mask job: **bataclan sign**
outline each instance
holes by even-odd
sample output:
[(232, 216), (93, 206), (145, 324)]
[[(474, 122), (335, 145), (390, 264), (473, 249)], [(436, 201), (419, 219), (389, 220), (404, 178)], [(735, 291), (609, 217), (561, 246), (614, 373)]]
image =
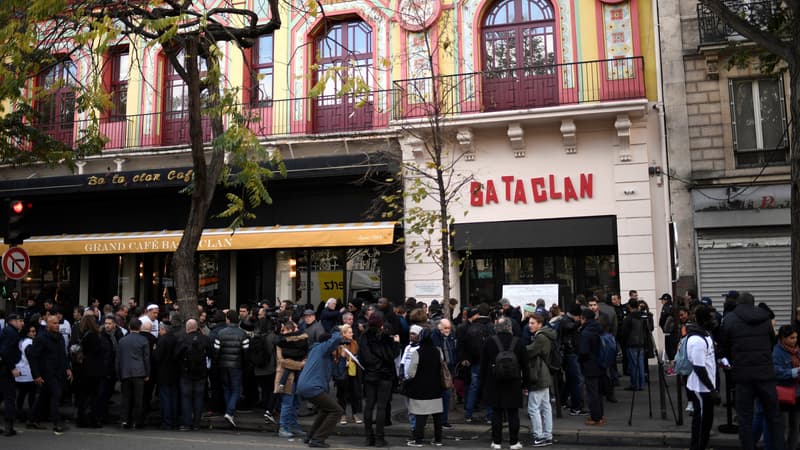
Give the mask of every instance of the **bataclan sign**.
[(593, 173), (582, 173), (575, 177), (559, 177), (551, 173), (546, 177), (519, 178), (512, 176), (501, 176), (499, 180), (490, 179), (484, 182), (474, 181), (470, 184), (470, 202), (471, 206), (479, 207), (498, 204), (502, 201), (517, 204), (539, 203), (551, 200), (562, 200), (566, 202), (592, 198), (593, 192)]

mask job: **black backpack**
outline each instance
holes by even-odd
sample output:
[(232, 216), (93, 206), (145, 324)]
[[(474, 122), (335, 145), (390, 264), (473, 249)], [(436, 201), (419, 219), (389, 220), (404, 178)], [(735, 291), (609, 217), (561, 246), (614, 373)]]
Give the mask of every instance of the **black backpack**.
[(184, 354), (183, 359), (183, 365), (188, 375), (194, 378), (198, 378), (204, 376), (206, 369), (206, 355), (199, 341), (199, 336), (193, 336), (192, 341), (190, 345)]
[(512, 341), (508, 350), (503, 349), (502, 343), (497, 335), (491, 337), (495, 343), (499, 351), (495, 358), (493, 366), (493, 374), (496, 381), (508, 381), (520, 379), (520, 365), (516, 354), (514, 351), (517, 341), (517, 337), (512, 337)]
[(545, 363), (551, 371), (561, 370), (563, 365), (563, 357), (560, 346), (560, 343), (557, 338), (550, 338), (549, 336), (545, 335), (551, 342), (551, 348), (548, 356), (543, 359)]

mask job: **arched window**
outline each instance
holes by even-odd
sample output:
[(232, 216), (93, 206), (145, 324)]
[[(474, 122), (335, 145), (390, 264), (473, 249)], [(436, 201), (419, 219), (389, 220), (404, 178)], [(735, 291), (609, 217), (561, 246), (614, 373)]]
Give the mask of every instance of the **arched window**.
[[(554, 75), (556, 59), (555, 18), (553, 7), (548, 0), (498, 0), (487, 13), (484, 19), (482, 30), (484, 69), (484, 102), (487, 109), (507, 109), (515, 107), (530, 107), (551, 104), (557, 97)], [(516, 86), (508, 84), (510, 80), (531, 82)]]
[(317, 67), (314, 83), (324, 82), (324, 87), (315, 103), (315, 130), (319, 132), (369, 128), (372, 122), (371, 96), (362, 89), (356, 89), (356, 93), (340, 95), (346, 83), (350, 86), (373, 87), (373, 37), (371, 27), (360, 19), (335, 23), (317, 37), (315, 44), (315, 60)]

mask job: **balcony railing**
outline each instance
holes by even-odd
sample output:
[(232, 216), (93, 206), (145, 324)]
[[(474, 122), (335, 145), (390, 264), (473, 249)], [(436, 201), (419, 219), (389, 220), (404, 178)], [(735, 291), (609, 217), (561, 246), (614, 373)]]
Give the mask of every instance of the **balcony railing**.
[[(697, 9), (698, 26), (701, 44), (718, 44), (725, 43), (731, 40), (744, 40), (744, 38), (723, 21), (703, 4), (698, 2)], [(780, 10), (780, 0), (729, 0), (724, 2), (734, 13), (748, 22), (762, 29), (767, 29), (775, 14)]]
[[(447, 116), (459, 114), (539, 108), (593, 102), (614, 101), (643, 98), (645, 94), (643, 57), (624, 58), (548, 65), (403, 80), (395, 82), (393, 109), (393, 119), (402, 119), (435, 115)], [(434, 93), (434, 81), (438, 89)]]
[[(390, 104), (392, 96), (391, 91), (374, 91), (361, 94), (351, 94), (343, 96), (325, 96), (274, 100), (259, 106), (241, 105), (242, 112), (253, 120), (247, 125), (255, 134), (261, 137), (299, 135), (314, 135), (383, 129), (388, 128), (390, 117)], [(188, 111), (175, 111), (122, 116), (101, 120), (100, 131), (108, 140), (104, 150), (176, 146), (187, 145), (189, 141)], [(76, 120), (71, 122), (39, 124), (39, 128), (53, 138), (70, 145), (88, 128), (89, 122), (84, 120)], [(207, 144), (212, 138), (210, 120), (203, 116), (203, 139)], [(22, 149), (34, 144), (28, 143), (18, 143)]]

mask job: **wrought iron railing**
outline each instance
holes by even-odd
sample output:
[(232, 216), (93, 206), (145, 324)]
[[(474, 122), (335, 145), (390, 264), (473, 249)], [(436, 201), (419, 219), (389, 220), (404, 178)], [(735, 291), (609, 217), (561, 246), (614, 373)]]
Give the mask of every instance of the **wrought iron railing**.
[[(702, 3), (697, 3), (698, 30), (701, 44), (716, 44), (725, 43), (731, 40), (745, 40), (742, 36)], [(775, 18), (780, 4), (779, 0), (730, 0), (723, 2), (731, 11), (748, 22), (762, 29), (768, 29)]]
[(436, 115), (447, 116), (458, 114), (538, 108), (592, 102), (615, 101), (645, 97), (643, 57), (634, 57), (548, 65), (401, 80), (394, 83), (393, 120)]

